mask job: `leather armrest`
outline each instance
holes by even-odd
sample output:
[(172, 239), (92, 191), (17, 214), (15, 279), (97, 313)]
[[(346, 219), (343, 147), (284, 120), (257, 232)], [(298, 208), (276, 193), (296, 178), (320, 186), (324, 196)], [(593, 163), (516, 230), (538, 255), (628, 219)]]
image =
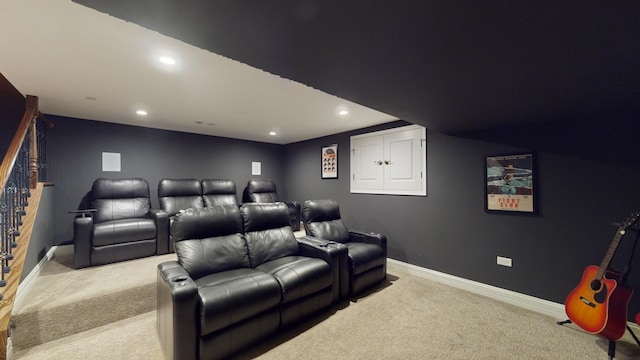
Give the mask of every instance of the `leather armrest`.
[(167, 212), (163, 210), (158, 210), (152, 209), (149, 213), (154, 220), (156, 225), (157, 236), (156, 234), (156, 254), (160, 255), (170, 253), (169, 228), (170, 224), (169, 220), (169, 216)]
[(157, 319), (158, 333), (165, 359), (196, 359), (198, 354), (199, 328), (197, 312), (199, 304), (197, 286), (186, 270), (176, 261), (170, 261), (159, 264), (157, 268)]
[(91, 266), (91, 242), (93, 227), (93, 217), (76, 217), (74, 220), (74, 235), (73, 239), (74, 249), (74, 265), (76, 269), (78, 269)]
[(347, 296), (349, 292), (348, 257), (348, 250), (346, 246), (340, 243), (335, 242), (309, 236), (304, 236), (297, 239), (300, 247), (300, 252), (302, 256), (317, 257), (325, 260), (331, 265), (333, 274), (333, 300), (334, 302), (343, 297)]
[(387, 239), (385, 235), (374, 233), (368, 232), (354, 231), (349, 231), (350, 235), (350, 241), (355, 242), (360, 242), (378, 245), (384, 249), (385, 253), (387, 252)]

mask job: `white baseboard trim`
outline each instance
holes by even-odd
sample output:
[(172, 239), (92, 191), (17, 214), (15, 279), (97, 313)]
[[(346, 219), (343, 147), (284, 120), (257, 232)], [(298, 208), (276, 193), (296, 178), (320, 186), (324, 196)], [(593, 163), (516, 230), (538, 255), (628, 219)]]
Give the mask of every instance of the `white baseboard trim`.
[(53, 256), (58, 246), (52, 246), (46, 254), (24, 279), (19, 285), (16, 295), (13, 307), (13, 313), (20, 309), (29, 291), (33, 286), (37, 277), (40, 273), (44, 266)]
[[(398, 268), (407, 272), (412, 275), (437, 282), (481, 295), (500, 301), (507, 303), (558, 319), (559, 321), (568, 319), (565, 312), (564, 304), (557, 303), (501, 288), (470, 280), (403, 262), (393, 259), (388, 258), (388, 262), (389, 266)], [(640, 334), (640, 325), (628, 320), (627, 325), (636, 333)]]
[(399, 261), (392, 259), (388, 259), (388, 265), (399, 268), (413, 275), (454, 287), (504, 302), (533, 311), (556, 318), (559, 320), (566, 319), (564, 305), (509, 290), (466, 279)]

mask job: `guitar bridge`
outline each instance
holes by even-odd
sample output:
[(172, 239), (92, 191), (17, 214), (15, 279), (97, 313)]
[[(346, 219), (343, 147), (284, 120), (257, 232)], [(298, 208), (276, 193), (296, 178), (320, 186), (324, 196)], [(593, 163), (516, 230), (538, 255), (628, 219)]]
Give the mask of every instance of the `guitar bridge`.
[(580, 296), (580, 300), (587, 305), (593, 308), (595, 308), (596, 304), (595, 304), (589, 300), (582, 296)]

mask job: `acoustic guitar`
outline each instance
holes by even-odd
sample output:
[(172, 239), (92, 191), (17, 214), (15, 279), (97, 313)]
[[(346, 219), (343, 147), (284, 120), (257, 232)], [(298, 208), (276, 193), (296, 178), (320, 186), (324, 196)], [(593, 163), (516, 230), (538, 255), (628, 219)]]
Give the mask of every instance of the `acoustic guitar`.
[(624, 335), (627, 323), (627, 310), (629, 300), (633, 292), (632, 288), (620, 283), (619, 274), (610, 270), (609, 266), (612, 258), (627, 228), (634, 225), (640, 217), (640, 213), (633, 213), (619, 227), (600, 266), (591, 265), (586, 268), (579, 284), (568, 296), (565, 303), (565, 310), (568, 317), (571, 321), (587, 332), (601, 336), (611, 341), (616, 341)]

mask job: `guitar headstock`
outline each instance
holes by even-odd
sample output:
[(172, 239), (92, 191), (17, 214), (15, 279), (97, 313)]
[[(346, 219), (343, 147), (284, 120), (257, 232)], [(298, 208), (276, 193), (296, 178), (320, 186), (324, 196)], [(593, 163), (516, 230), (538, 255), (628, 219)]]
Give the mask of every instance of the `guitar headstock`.
[(620, 225), (619, 230), (619, 231), (624, 232), (627, 228), (632, 226), (636, 224), (639, 221), (640, 217), (640, 212), (634, 212)]

